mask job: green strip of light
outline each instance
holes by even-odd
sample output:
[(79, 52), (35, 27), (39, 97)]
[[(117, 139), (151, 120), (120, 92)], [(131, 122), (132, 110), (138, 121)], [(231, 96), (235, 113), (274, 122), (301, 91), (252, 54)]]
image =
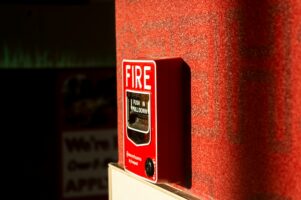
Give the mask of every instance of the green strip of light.
[(115, 55), (101, 55), (97, 58), (93, 57), (94, 58), (80, 58), (79, 56), (68, 53), (61, 53), (55, 58), (50, 58), (49, 54), (50, 53), (46, 51), (27, 54), (23, 51), (19, 49), (13, 52), (9, 50), (6, 46), (4, 46), (2, 56), (0, 53), (0, 69), (11, 69), (34, 68), (56, 68), (91, 67), (115, 67)]

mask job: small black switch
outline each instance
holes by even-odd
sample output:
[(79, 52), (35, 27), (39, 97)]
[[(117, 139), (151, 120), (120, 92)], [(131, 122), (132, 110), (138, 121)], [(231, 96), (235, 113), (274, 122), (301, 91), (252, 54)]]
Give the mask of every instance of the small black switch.
[(154, 165), (152, 159), (148, 158), (147, 159), (145, 163), (145, 169), (147, 176), (151, 177), (152, 176), (154, 175)]

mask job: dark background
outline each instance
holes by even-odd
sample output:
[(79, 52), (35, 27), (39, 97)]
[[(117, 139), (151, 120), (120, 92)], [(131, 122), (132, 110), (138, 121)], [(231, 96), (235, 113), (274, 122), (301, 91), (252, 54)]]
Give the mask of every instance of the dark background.
[[(75, 69), (85, 71), (101, 68), (109, 68), (115, 71), (115, 39), (114, 0), (10, 0), (0, 1), (0, 112), (1, 122), (0, 126), (1, 136), (2, 166), (4, 189), (2, 195), (9, 199), (31, 199), (52, 200), (59, 199), (59, 149), (58, 136), (59, 132), (58, 79), (60, 73), (65, 72), (72, 74)], [(108, 87), (115, 89), (115, 78)], [(110, 95), (115, 94), (115, 90)]]
[(68, 0), (64, 0), (16, 1), (12, 0), (5, 3), (0, 3), (0, 68), (48, 68), (81, 67), (115, 65), (115, 34), (114, 11), (114, 0), (99, 0), (95, 1), (79, 0), (74, 1)]

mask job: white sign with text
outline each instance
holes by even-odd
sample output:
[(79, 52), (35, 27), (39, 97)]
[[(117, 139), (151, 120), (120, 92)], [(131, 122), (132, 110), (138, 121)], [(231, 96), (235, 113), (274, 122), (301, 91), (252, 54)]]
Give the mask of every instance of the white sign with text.
[(62, 181), (63, 197), (81, 197), (101, 195), (107, 194), (108, 187), (107, 178), (107, 166), (108, 162), (115, 161), (117, 160), (117, 129), (100, 129), (98, 130), (74, 131), (62, 132)]

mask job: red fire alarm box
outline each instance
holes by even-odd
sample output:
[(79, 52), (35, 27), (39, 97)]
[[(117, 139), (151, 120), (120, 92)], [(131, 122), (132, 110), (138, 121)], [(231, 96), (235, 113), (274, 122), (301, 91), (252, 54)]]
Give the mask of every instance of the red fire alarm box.
[(167, 58), (169, 59), (147, 60), (123, 60), (122, 64), (123, 74), (123, 120), (124, 142), (124, 158), (125, 170), (153, 183), (164, 182), (182, 182), (184, 171), (184, 142), (184, 131), (183, 123), (185, 114), (183, 113), (184, 107), (183, 94), (184, 96), (183, 77), (184, 63), (182, 59), (178, 58)]

